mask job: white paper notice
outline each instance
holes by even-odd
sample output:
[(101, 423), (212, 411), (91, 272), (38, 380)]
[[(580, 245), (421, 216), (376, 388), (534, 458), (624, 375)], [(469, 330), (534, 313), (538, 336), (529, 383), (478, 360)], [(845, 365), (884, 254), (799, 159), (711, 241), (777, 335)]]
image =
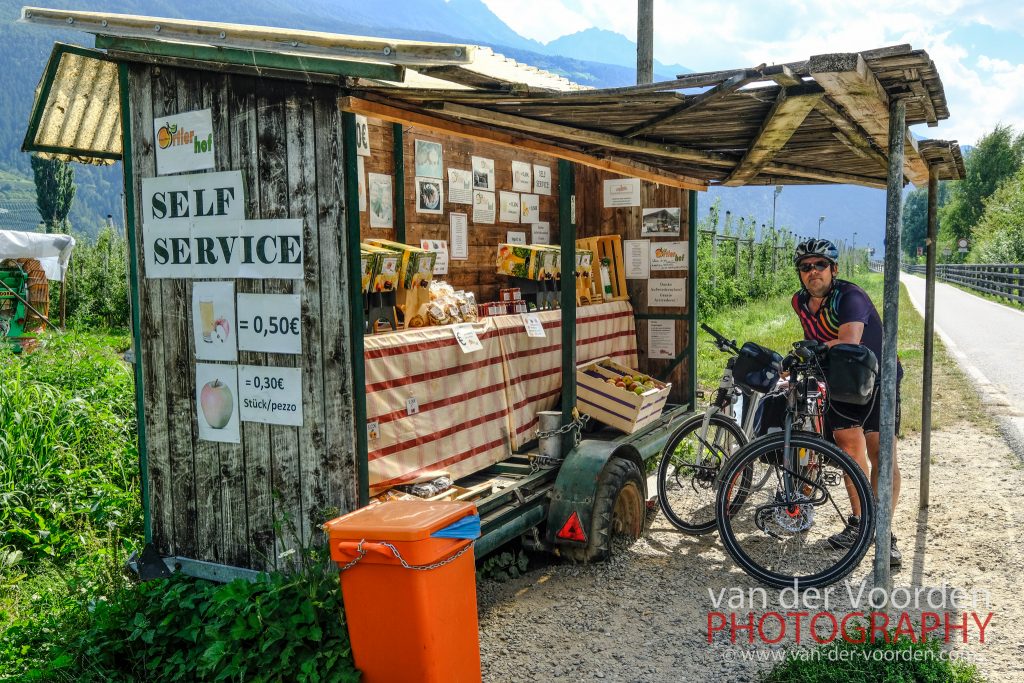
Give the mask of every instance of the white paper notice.
[(520, 192), (531, 192), (532, 187), (531, 168), (531, 164), (525, 162), (511, 161), (512, 171), (512, 190)]
[(195, 400), (200, 440), (232, 443), (239, 443), (239, 397), (237, 383), (237, 365), (196, 363), (196, 383)]
[(444, 240), (421, 240), (421, 248), (436, 254), (433, 270), (433, 275), (446, 275), (449, 271), (449, 260), (448, 243)]
[(450, 213), (450, 258), (454, 260), (463, 260), (468, 259), (468, 216), (463, 213)]
[(538, 194), (547, 195), (551, 195), (552, 189), (550, 167), (537, 165), (533, 165), (534, 183), (533, 192)]
[(392, 176), (383, 174), (369, 173), (368, 178), (369, 194), (370, 228), (393, 228), (392, 197)]
[(512, 192), (500, 191), (500, 212), (499, 221), (504, 222), (520, 223), (520, 194)]
[(365, 116), (359, 115), (355, 115), (356, 141), (356, 147), (357, 155), (361, 157), (370, 157), (371, 153), (369, 137), (368, 122)]
[(495, 192), (495, 184), (494, 159), (471, 156), (473, 180), (473, 189)]
[(527, 313), (522, 315), (524, 326), (528, 337), (546, 338), (546, 333), (543, 324), (539, 317), (536, 313)]
[(640, 180), (635, 178), (619, 179), (605, 180), (603, 186), (604, 208), (619, 207), (640, 206)]
[(655, 242), (650, 244), (651, 271), (688, 270), (688, 255), (686, 242), (676, 241), (674, 242)]
[(648, 281), (648, 306), (683, 308), (686, 306), (686, 278), (653, 278)]
[(214, 152), (215, 141), (213, 136), (212, 113), (210, 108), (166, 117), (154, 117), (154, 134), (157, 169), (158, 174), (162, 175), (184, 171), (209, 169), (215, 167)]
[(540, 216), (539, 196), (535, 194), (523, 194), (520, 196), (521, 206), (521, 223), (535, 223), (539, 220)]
[(547, 221), (538, 221), (531, 226), (531, 244), (550, 244), (550, 223)]
[(241, 400), (241, 417), (242, 421), (291, 426), (303, 426), (302, 391), (302, 368), (241, 365), (238, 368), (238, 383)]
[(357, 157), (357, 184), (359, 200), (359, 211), (364, 213), (367, 209), (367, 193), (364, 158), (360, 156), (361, 157)]
[(234, 282), (194, 282), (192, 289), (192, 306), (193, 334), (195, 346), (195, 356), (198, 360), (237, 361), (234, 289)]
[(468, 170), (448, 168), (448, 200), (450, 203), (465, 204), (472, 204), (473, 200), (472, 185), (472, 172)]
[(464, 353), (469, 353), (483, 349), (482, 345), (477, 335), (473, 324), (462, 324), (460, 325), (452, 325), (453, 333), (457, 342)]
[(238, 345), (241, 350), (287, 354), (302, 354), (301, 336), (302, 328), (300, 295), (288, 294), (255, 294), (239, 293), (237, 297), (238, 309)]
[(491, 224), (495, 223), (496, 205), (495, 192), (478, 191), (474, 191), (473, 214), (473, 222), (483, 224)]
[(649, 277), (650, 273), (650, 240), (625, 240), (623, 243), (623, 253), (625, 272), (626, 279), (645, 279)]
[(509, 231), (507, 234), (507, 244), (527, 245), (526, 233), (521, 231)]
[(648, 347), (647, 352), (648, 358), (665, 359), (675, 358), (676, 353), (675, 334), (676, 324), (674, 320), (652, 320), (648, 320)]

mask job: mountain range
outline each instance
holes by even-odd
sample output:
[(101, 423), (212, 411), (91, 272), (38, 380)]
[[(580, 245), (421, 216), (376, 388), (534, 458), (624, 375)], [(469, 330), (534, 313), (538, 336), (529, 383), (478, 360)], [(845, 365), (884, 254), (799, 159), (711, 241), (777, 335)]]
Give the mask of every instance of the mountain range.
[[(561, 37), (546, 44), (520, 36), (493, 13), (481, 0), (390, 0), (373, 3), (351, 0), (305, 0), (300, 7), (271, 0), (252, 0), (242, 3), (215, 0), (187, 5), (167, 0), (90, 0), (88, 10), (327, 31), (339, 33), (485, 45), (522, 62), (553, 71), (582, 84), (600, 88), (635, 84), (636, 42), (620, 34), (595, 27)], [(0, 172), (31, 179), (27, 155), (20, 151), (35, 88), (55, 40), (91, 46), (91, 35), (16, 24), (22, 6), (9, 0), (0, 0), (0, 38), (5, 46), (0, 71)], [(801, 186), (785, 188), (777, 204), (777, 224), (800, 234), (816, 234), (818, 216), (826, 215), (822, 235), (849, 240), (856, 231), (859, 243), (871, 242), (879, 248), (884, 230), (884, 191), (844, 186)], [(119, 224), (122, 205), (120, 165), (105, 168), (76, 165), (77, 198), (70, 218), (76, 229), (92, 234), (110, 213)], [(772, 188), (713, 188), (698, 198), (702, 216), (716, 199), (735, 216), (753, 216), (758, 223), (771, 223)], [(681, 65), (655, 62), (655, 80), (667, 80), (693, 70)], [(81, 1), (52, 0), (46, 5), (54, 8), (83, 9)], [(17, 184), (0, 183), (0, 207), (7, 207), (13, 195), (4, 188)], [(0, 212), (0, 227), (33, 228), (33, 224), (11, 225)], [(721, 67), (745, 66), (738, 63)]]

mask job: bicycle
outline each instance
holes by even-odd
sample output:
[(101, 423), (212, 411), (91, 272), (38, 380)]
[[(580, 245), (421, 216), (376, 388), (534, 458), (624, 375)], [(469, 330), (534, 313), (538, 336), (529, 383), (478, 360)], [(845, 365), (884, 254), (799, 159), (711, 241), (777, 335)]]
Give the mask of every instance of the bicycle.
[[(716, 480), (716, 524), (725, 549), (745, 572), (766, 584), (781, 588), (797, 584), (805, 588), (829, 585), (849, 574), (861, 561), (873, 537), (875, 517), (873, 492), (863, 471), (844, 451), (812, 430), (820, 428), (827, 398), (821, 391), (822, 365), (829, 349), (815, 340), (798, 342), (782, 364), (790, 374), (785, 392), (786, 406), (782, 431), (756, 438), (734, 452), (722, 466)], [(848, 548), (829, 540), (844, 529), (853, 509), (853, 498), (859, 501), (861, 514), (857, 535)], [(759, 481), (759, 485), (743, 488), (745, 482)], [(842, 488), (837, 500), (831, 489)]]
[[(712, 336), (712, 343), (719, 351), (730, 354), (717, 389), (706, 411), (685, 420), (670, 437), (663, 451), (657, 474), (657, 486), (659, 506), (671, 524), (679, 530), (692, 535), (707, 534), (715, 529), (715, 484), (718, 473), (724, 462), (753, 436), (756, 413), (766, 393), (736, 381), (733, 372), (741, 349), (734, 342), (703, 323), (700, 327)], [(736, 407), (742, 398), (742, 416), (737, 418)], [(752, 483), (741, 474), (741, 481), (749, 488)]]

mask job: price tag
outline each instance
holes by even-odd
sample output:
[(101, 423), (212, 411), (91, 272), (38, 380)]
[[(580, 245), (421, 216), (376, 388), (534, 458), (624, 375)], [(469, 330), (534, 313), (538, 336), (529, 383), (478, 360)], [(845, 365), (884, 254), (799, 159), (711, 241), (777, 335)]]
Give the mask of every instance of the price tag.
[(303, 426), (302, 402), (302, 370), (298, 368), (265, 366), (238, 365), (238, 380), (241, 416), (242, 421), (294, 426)]
[(416, 414), (419, 412), (418, 401), (415, 397), (409, 397), (406, 401), (406, 406), (407, 414), (411, 416)]
[(453, 325), (453, 333), (463, 353), (469, 353), (480, 350), (483, 348), (481, 343), (472, 324)]
[(367, 424), (367, 435), (368, 441), (374, 441), (380, 439), (380, 430), (378, 421), (369, 421)]
[(301, 336), (302, 327), (300, 295), (278, 294), (249, 294), (239, 293), (237, 297), (238, 341), (239, 350), (288, 354), (302, 354)]
[(522, 314), (523, 323), (528, 337), (546, 338), (546, 333), (543, 324), (536, 313), (529, 313), (525, 314)]

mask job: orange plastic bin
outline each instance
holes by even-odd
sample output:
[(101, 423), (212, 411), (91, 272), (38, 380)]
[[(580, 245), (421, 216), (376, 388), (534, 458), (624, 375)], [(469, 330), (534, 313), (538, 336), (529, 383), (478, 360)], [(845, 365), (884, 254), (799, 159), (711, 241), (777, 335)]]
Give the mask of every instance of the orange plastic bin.
[(368, 683), (383, 682), (481, 681), (474, 558), (471, 540), (430, 536), (477, 511), (474, 503), (454, 502), (390, 501), (365, 507), (326, 523), (331, 555), (342, 570), (340, 578), (354, 661)]

